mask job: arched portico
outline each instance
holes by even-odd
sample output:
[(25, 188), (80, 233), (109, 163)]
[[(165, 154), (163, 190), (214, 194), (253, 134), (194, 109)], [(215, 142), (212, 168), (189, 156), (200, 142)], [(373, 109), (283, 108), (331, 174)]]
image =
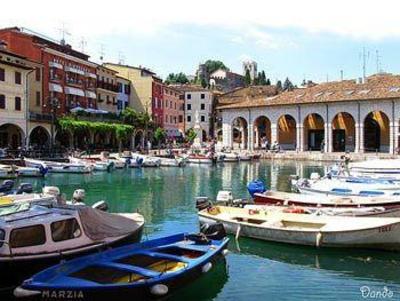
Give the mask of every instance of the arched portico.
[(35, 126), (31, 131), (29, 135), (29, 145), (35, 148), (48, 148), (50, 145), (50, 134), (46, 128), (42, 126)]
[(277, 139), (280, 146), (283, 150), (296, 150), (297, 141), (296, 140), (296, 121), (294, 117), (288, 114), (287, 114), (280, 116), (277, 123), (278, 125), (278, 135)]
[(254, 140), (255, 148), (261, 148), (263, 142), (267, 142), (270, 146), (273, 141), (271, 141), (271, 121), (265, 116), (260, 116), (255, 119), (254, 124)]
[(322, 116), (316, 113), (311, 113), (305, 117), (303, 125), (304, 129), (303, 128), (304, 134), (304, 150), (320, 150), (324, 147), (325, 143), (324, 139), (325, 135), (324, 120)]
[(25, 137), (24, 131), (23, 130), (20, 126), (10, 123), (5, 123), (0, 126), (0, 148), (18, 149), (20, 147), (24, 145)]
[(332, 124), (332, 136), (331, 140), (332, 146), (332, 152), (342, 152), (349, 151), (353, 152), (355, 150), (356, 136), (356, 131), (355, 120), (353, 116), (349, 113), (345, 112), (340, 112), (333, 117)]
[(233, 120), (232, 125), (232, 147), (234, 148), (245, 149), (247, 148), (248, 138), (248, 124), (246, 120), (242, 117), (238, 117)]
[(390, 146), (390, 124), (388, 116), (384, 112), (380, 111), (373, 111), (366, 116), (364, 120), (364, 152), (389, 152)]

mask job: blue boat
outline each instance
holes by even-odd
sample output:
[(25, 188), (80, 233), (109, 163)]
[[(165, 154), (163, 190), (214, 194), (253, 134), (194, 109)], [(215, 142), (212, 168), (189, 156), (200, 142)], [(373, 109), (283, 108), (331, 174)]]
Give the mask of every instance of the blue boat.
[(129, 245), (86, 256), (68, 261), (47, 269), (35, 275), (13, 291), (15, 297), (33, 300), (55, 300), (64, 299), (93, 300), (111, 300), (116, 297), (120, 300), (143, 300), (163, 298), (167, 297), (177, 289), (190, 282), (211, 270), (218, 260), (222, 260), (227, 252), (227, 246), (229, 239), (225, 237), (225, 230), (221, 224), (210, 226), (207, 233), (213, 235), (199, 234), (190, 234), (182, 233), (170, 236)]

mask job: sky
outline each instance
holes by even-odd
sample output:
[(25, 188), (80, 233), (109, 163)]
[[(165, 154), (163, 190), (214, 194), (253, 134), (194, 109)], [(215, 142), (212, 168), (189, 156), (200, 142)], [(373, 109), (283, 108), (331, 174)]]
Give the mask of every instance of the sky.
[(242, 73), (242, 60), (253, 60), (257, 62), (259, 71), (264, 70), (273, 83), (279, 79), (284, 80), (287, 76), (296, 84), (300, 84), (304, 79), (318, 82), (340, 80), (342, 70), (345, 79), (362, 77), (363, 49), (365, 53), (367, 75), (382, 71), (400, 74), (400, 19), (398, 15), (400, 1), (390, 0), (371, 1), (339, 0), (332, 1), (301, 0), (264, 1), (206, 0), (199, 1), (165, 0), (139, 1), (133, 0), (98, 1), (86, 0), (53, 1), (47, 0), (22, 0), (2, 2), (1, 9), (0, 27), (17, 26), (25, 27), (60, 41), (64, 30), (65, 40), (74, 47), (89, 54), (92, 60), (99, 63), (102, 55), (105, 62), (120, 62), (131, 65), (148, 67), (164, 78), (170, 73), (182, 72), (194, 74), (198, 64), (208, 59), (222, 60), (233, 72)]

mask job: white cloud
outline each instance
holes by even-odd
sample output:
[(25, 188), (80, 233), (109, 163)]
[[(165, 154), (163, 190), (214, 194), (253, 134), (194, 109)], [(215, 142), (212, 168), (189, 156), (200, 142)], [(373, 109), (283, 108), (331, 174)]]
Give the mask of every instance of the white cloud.
[[(326, 32), (358, 38), (377, 39), (395, 36), (400, 36), (400, 19), (398, 15), (400, 4), (397, 0), (382, 0), (378, 2), (369, 0), (360, 1), (352, 0), (323, 1), (317, 0), (300, 1), (296, 0), (287, 0), (283, 3), (275, 0), (249, 0), (239, 3), (234, 3), (230, 0), (207, 0), (192, 2), (180, 0), (133, 1), (129, 0), (122, 0), (113, 2), (100, 0), (94, 1), (70, 0), (62, 5), (52, 0), (33, 1), (29, 0), (9, 1), (2, 4), (2, 11), (7, 13), (0, 19), (0, 26), (19, 24), (52, 34), (57, 34), (56, 28), (60, 26), (61, 22), (66, 22), (71, 33), (87, 36), (96, 36), (115, 33), (128, 34), (132, 32), (148, 35), (153, 34), (167, 25), (178, 24), (212, 25), (227, 27), (238, 30), (250, 25), (283, 28), (291, 28), (315, 32)], [(270, 44), (268, 37), (258, 40), (259, 45)]]

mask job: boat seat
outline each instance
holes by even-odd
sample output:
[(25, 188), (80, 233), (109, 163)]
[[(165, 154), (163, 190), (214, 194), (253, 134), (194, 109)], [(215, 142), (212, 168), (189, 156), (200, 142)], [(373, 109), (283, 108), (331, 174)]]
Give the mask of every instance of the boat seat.
[(148, 251), (150, 252), (143, 253), (143, 255), (147, 255), (153, 257), (164, 259), (168, 259), (173, 260), (179, 262), (189, 263), (190, 262), (186, 259), (182, 257), (168, 254), (160, 252)]
[(98, 265), (99, 266), (113, 268), (141, 275), (147, 277), (145, 278), (150, 278), (159, 276), (162, 273), (158, 272), (155, 272), (151, 270), (132, 265), (124, 264), (113, 262), (109, 261), (111, 262), (104, 262), (96, 265)]

